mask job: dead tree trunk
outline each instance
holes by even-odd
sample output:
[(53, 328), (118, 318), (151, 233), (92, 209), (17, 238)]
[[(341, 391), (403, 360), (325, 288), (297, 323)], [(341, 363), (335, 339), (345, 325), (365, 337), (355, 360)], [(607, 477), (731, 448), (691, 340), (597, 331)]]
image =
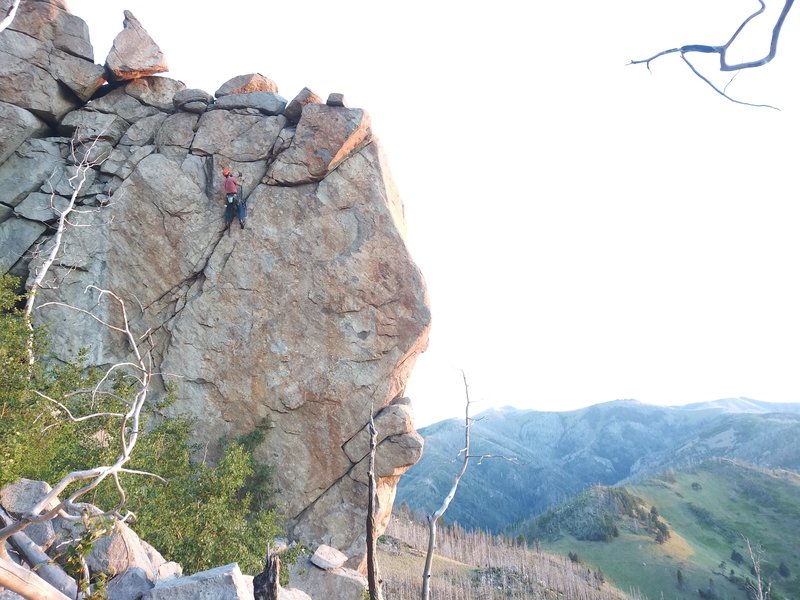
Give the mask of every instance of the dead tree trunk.
[(254, 600), (278, 600), (280, 588), (279, 578), (280, 570), (280, 560), (278, 554), (272, 554), (267, 557), (264, 571), (255, 577), (253, 581), (254, 587)]
[(469, 393), (466, 375), (462, 372), (466, 398), (465, 421), (465, 446), (463, 450), (463, 460), (461, 468), (455, 478), (451, 489), (438, 510), (432, 515), (428, 515), (427, 519), (429, 530), (429, 537), (425, 563), (423, 572), (422, 591), (422, 600), (430, 600), (430, 582), (432, 563), (436, 540), (436, 531), (437, 523), (449, 506), (454, 497), (461, 479), (466, 471), (470, 460), (470, 433), (472, 422), (469, 415), (470, 405)]
[(771, 584), (762, 580), (762, 562), (763, 548), (759, 545), (754, 548), (751, 544), (750, 540), (744, 536), (742, 537), (746, 544), (752, 565), (752, 571), (755, 577), (755, 582), (748, 582), (747, 586), (752, 595), (755, 600), (769, 600), (771, 589)]
[[(75, 599), (78, 589), (76, 582), (59, 566), (52, 561), (49, 556), (21, 530), (7, 538), (12, 546), (39, 577), (65, 595)], [(11, 525), (13, 522), (4, 509), (0, 508), (0, 519), (5, 526)]]
[(376, 508), (376, 493), (375, 456), (377, 445), (377, 435), (371, 410), (368, 428), (370, 436), (370, 446), (368, 476), (369, 480), (369, 493), (366, 530), (367, 540), (367, 572), (369, 596), (370, 600), (382, 600), (382, 595), (376, 555), (377, 549), (375, 514)]

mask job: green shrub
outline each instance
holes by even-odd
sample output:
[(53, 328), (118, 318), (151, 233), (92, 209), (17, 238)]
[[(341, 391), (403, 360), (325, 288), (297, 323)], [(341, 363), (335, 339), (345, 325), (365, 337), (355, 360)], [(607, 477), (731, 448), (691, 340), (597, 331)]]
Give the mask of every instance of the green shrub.
[(181, 563), (185, 573), (192, 573), (236, 561), (244, 572), (252, 574), (260, 572), (263, 567), (267, 544), (282, 532), (277, 513), (273, 510), (258, 508), (253, 511), (254, 501), (253, 476), (257, 469), (252, 453), (237, 443), (230, 445), (217, 466), (193, 462), (190, 457), (192, 449), (188, 443), (191, 421), (184, 419), (172, 419), (163, 423), (147, 436), (147, 441), (135, 455), (130, 467), (145, 469), (150, 465), (158, 465), (158, 474), (167, 479), (167, 484), (139, 476), (128, 475), (123, 482), (129, 493), (128, 508), (137, 514), (133, 528), (168, 559)]
[[(217, 466), (193, 462), (189, 440), (192, 422), (182, 418), (165, 420), (148, 431), (148, 415), (143, 413), (139, 440), (127, 467), (154, 473), (166, 479), (166, 483), (147, 475), (123, 473), (119, 476), (126, 493), (126, 508), (137, 516), (132, 525), (139, 535), (163, 553), (166, 558), (181, 563), (186, 574), (237, 561), (245, 573), (261, 572), (266, 547), (281, 531), (274, 506), (270, 467), (256, 463), (251, 452), (264, 438), (269, 422), (262, 423), (254, 432), (229, 445)], [(98, 369), (86, 368), (86, 352), (82, 352), (69, 364), (46, 367), (40, 362), (28, 365), (29, 328), (18, 308), (23, 298), (16, 293), (20, 281), (4, 275), (0, 279), (0, 487), (21, 477), (55, 483), (71, 471), (114, 462), (120, 453), (119, 419), (112, 417), (95, 418), (76, 423), (65, 418), (64, 409), (34, 392), (38, 391), (61, 403), (76, 416), (100, 412), (125, 412), (136, 383), (133, 378), (120, 373), (111, 381), (113, 394), (92, 398), (74, 391), (91, 389), (103, 375)], [(83, 499), (107, 510), (120, 503), (119, 493), (110, 478)], [(39, 356), (48, 347), (42, 330), (34, 331), (34, 350)], [(151, 411), (162, 407), (152, 402), (147, 408)]]

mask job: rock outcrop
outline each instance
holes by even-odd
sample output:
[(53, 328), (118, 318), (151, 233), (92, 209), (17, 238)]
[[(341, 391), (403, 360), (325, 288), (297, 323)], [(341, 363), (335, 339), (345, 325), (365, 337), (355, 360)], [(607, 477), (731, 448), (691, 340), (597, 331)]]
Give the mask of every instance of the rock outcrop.
[(22, 2), (12, 23), (0, 36), (0, 101), (9, 103), (28, 111), (52, 125), (57, 123), (65, 114), (90, 98), (103, 82), (103, 67), (93, 63), (93, 52), (85, 21), (68, 13), (64, 2), (28, 1)]
[[(403, 207), (366, 111), (346, 106), (342, 95), (332, 95), (327, 104), (306, 88), (288, 103), (269, 79), (259, 74), (236, 76), (211, 95), (155, 73), (166, 67), (154, 44), (139, 44), (135, 54), (127, 37), (147, 34), (127, 10), (124, 30), (106, 62), (105, 72), (118, 81), (99, 90), (105, 68), (94, 64), (86, 25), (57, 2), (23, 0), (12, 28), (0, 33), (0, 130), (9, 132), (0, 138), (0, 267), (27, 278), (39, 269), (59, 212), (74, 193), (82, 210), (71, 215), (58, 258), (48, 274), (53, 285), (40, 291), (41, 301), (55, 300), (84, 308), (97, 307), (109, 321), (117, 318), (86, 286), (112, 290), (126, 302), (132, 330), (147, 337), (156, 371), (175, 386), (177, 397), (170, 414), (189, 414), (197, 420), (193, 439), (206, 445), (213, 459), (221, 443), (268, 423), (270, 429), (255, 456), (275, 467), (275, 482), (292, 537), (315, 546), (323, 541), (348, 555), (348, 568), (363, 566), (368, 446), (366, 426), (372, 414), (378, 424), (378, 521), (383, 527), (389, 518), (399, 476), (421, 457), (422, 440), (414, 430), (411, 405), (402, 393), (416, 358), (426, 347), (430, 318), (424, 282), (405, 245)], [(122, 341), (78, 312), (52, 307), (36, 312), (38, 321), (47, 323), (60, 359), (68, 360), (86, 346), (91, 364), (106, 365), (125, 359), (128, 352)], [(248, 205), (245, 228), (224, 229), (222, 168), (234, 170)], [(79, 186), (72, 178), (76, 173), (87, 177)]]

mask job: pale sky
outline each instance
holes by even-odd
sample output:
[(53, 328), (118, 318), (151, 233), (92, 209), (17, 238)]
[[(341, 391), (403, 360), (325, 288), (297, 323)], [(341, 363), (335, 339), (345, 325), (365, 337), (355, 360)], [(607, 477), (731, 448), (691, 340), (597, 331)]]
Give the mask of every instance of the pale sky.
[[(722, 44), (757, 3), (753, 0), (639, 0), (554, 2), (415, 0), (400, 2), (307, 0), (302, 3), (229, 1), (218, 3), (141, 0), (68, 0), (70, 10), (88, 22), (98, 64), (103, 62), (129, 8), (164, 51), (170, 65), (169, 76), (211, 93), (235, 75), (258, 72), (275, 81), (288, 101), (307, 85), (322, 97), (341, 91), (350, 106), (367, 109), (386, 152), (406, 210), (409, 247), (428, 284), (433, 318), (430, 348), (419, 360), (408, 387), (419, 426), (464, 414), (461, 368), (466, 372), (476, 412), (503, 405), (542, 410), (568, 410), (628, 397), (650, 404), (681, 404), (742, 396), (770, 402), (800, 402), (800, 217), (797, 152), (800, 129), (800, 11), (787, 18), (777, 57), (769, 66), (741, 73), (728, 87), (729, 94), (746, 101), (777, 105), (782, 111), (737, 106), (714, 93), (673, 54), (654, 63), (652, 73), (627, 61), (688, 43)], [(768, 17), (740, 57), (748, 60), (766, 54), (772, 22)], [(691, 58), (723, 85), (728, 79), (715, 74), (716, 56)]]

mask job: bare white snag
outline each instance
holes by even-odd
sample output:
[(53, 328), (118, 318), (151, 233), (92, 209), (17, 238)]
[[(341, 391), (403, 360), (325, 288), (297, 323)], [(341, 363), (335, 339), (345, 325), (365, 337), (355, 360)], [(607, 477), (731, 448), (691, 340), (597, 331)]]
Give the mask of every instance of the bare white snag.
[(75, 131), (70, 144), (70, 153), (74, 163), (76, 163), (76, 172), (68, 181), (73, 191), (66, 207), (62, 211), (55, 207), (55, 191), (50, 194), (51, 208), (59, 214), (56, 230), (50, 241), (52, 246), (46, 258), (38, 268), (36, 276), (28, 292), (28, 296), (23, 314), (31, 334), (28, 339), (28, 361), (31, 366), (35, 361), (33, 342), (33, 328), (31, 318), (35, 303), (38, 290), (42, 287), (44, 281), (61, 248), (63, 234), (68, 223), (68, 216), (74, 212), (77, 198), (86, 181), (88, 171), (101, 163), (90, 160), (91, 152), (100, 137), (94, 139), (83, 154), (81, 160), (77, 160), (76, 140), (80, 138), (79, 131)]
[(422, 600), (429, 600), (430, 594), (430, 580), (433, 556), (436, 543), (437, 523), (447, 510), (455, 495), (460, 482), (467, 469), (471, 457), (470, 452), (470, 434), (473, 421), (470, 417), (470, 401), (468, 384), (465, 373), (461, 371), (464, 384), (466, 401), (465, 414), (465, 445), (459, 454), (463, 454), (463, 459), (461, 467), (454, 480), (452, 487), (439, 508), (433, 515), (428, 515), (427, 519), (429, 531), (428, 545), (423, 573), (422, 588)]
[(0, 584), (8, 589), (21, 595), (28, 600), (73, 600), (74, 596), (72, 598), (62, 593), (32, 571), (16, 564), (8, 555), (4, 544), (0, 544)]
[(459, 453), (463, 458), (460, 470), (455, 477), (452, 487), (439, 508), (433, 515), (428, 515), (427, 520), (429, 533), (428, 538), (428, 543), (422, 581), (422, 600), (430, 600), (430, 581), (433, 556), (436, 545), (437, 524), (448, 508), (454, 498), (461, 480), (467, 470), (470, 459), (476, 458), (479, 465), (485, 458), (501, 458), (512, 462), (516, 462), (515, 458), (485, 454), (481, 455), (472, 455), (470, 451), (471, 429), (475, 421), (470, 415), (470, 406), (472, 402), (469, 395), (469, 388), (466, 376), (462, 369), (462, 375), (465, 392), (465, 438), (464, 447)]
[(0, 20), (0, 32), (6, 29), (11, 23), (15, 17), (17, 11), (21, 0), (13, 0), (8, 7), (2, 15), (2, 20)]
[(763, 553), (763, 548), (759, 545), (754, 548), (751, 544), (750, 540), (743, 535), (742, 537), (746, 544), (755, 576), (755, 581), (747, 585), (755, 600), (768, 600), (771, 592), (771, 582), (765, 583), (762, 579), (761, 565)]
[[(31, 570), (37, 573), (39, 577), (59, 592), (71, 598), (75, 598), (78, 590), (76, 582), (60, 567), (52, 563), (50, 557), (22, 531), (10, 536), (9, 540), (14, 547), (27, 564), (31, 566)], [(8, 525), (13, 521), (4, 510), (0, 508), (0, 521)], [(0, 569), (4, 568), (0, 561)], [(28, 570), (20, 566), (23, 571)]]
[(372, 408), (371, 407), (368, 428), (370, 440), (369, 465), (368, 467), (369, 491), (367, 514), (367, 571), (369, 600), (383, 600), (377, 561), (377, 541), (375, 516), (377, 489), (375, 470), (375, 457), (377, 445), (377, 432), (375, 427)]
[[(98, 301), (105, 298), (118, 303), (121, 317), (119, 325), (104, 322), (89, 311), (62, 303), (52, 302), (41, 305), (39, 309), (57, 305), (83, 313), (124, 336), (134, 357), (132, 361), (112, 365), (95, 388), (86, 391), (87, 396), (102, 394), (101, 387), (108, 382), (111, 374), (123, 368), (137, 381), (137, 389), (130, 400), (127, 412), (119, 414), (120, 423), (119, 436), (121, 447), (118, 457), (112, 464), (71, 472), (60, 481), (28, 512), (15, 520), (4, 514), (0, 529), (0, 585), (25, 597), (33, 599), (61, 600), (68, 597), (55, 588), (63, 586), (15, 564), (5, 550), (5, 541), (16, 536), (24, 540), (21, 533), (29, 524), (51, 520), (57, 515), (75, 521), (81, 520), (88, 506), (81, 501), (81, 497), (94, 489), (107, 478), (112, 478), (120, 497), (118, 505), (109, 511), (89, 517), (93, 519), (111, 515), (125, 519), (119, 513), (125, 502), (125, 493), (119, 481), (119, 473), (135, 473), (149, 474), (124, 468), (139, 438), (141, 412), (146, 400), (153, 373), (149, 352), (141, 352), (139, 342), (130, 328), (124, 301), (111, 291), (90, 286), (85, 290), (99, 293)], [(70, 485), (77, 482), (86, 483), (63, 500), (58, 498)], [(84, 417), (74, 417), (71, 412), (66, 411), (67, 417), (73, 420), (80, 420)], [(47, 398), (66, 409), (63, 403)], [(108, 416), (105, 412), (91, 416)]]

